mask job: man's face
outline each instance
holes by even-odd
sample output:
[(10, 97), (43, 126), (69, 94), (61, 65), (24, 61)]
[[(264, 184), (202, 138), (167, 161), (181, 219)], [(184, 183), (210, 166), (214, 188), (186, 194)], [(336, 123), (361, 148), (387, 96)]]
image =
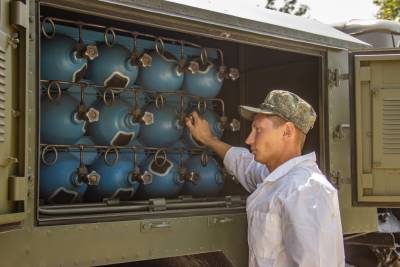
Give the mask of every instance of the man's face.
[(254, 159), (260, 163), (267, 164), (280, 157), (280, 155), (285, 148), (284, 135), (284, 126), (274, 127), (273, 122), (270, 116), (265, 115), (261, 114), (257, 114), (254, 118), (252, 124), (252, 129), (250, 133), (245, 142), (250, 146), (251, 150), (254, 155)]

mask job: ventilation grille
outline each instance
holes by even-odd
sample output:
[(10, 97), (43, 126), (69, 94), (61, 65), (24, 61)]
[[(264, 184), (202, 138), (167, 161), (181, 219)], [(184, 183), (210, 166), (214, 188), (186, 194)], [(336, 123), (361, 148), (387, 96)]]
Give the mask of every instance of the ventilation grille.
[(5, 141), (5, 137), (6, 131), (5, 133), (6, 123), (6, 51), (2, 49), (0, 49), (0, 142), (4, 142)]
[(400, 154), (400, 98), (393, 98), (389, 99), (385, 98), (383, 100), (383, 154)]

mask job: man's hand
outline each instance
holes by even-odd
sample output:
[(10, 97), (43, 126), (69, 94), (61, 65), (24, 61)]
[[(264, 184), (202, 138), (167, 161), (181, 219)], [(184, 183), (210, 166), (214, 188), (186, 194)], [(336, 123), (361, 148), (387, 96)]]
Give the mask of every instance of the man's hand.
[(230, 145), (220, 140), (212, 133), (207, 121), (200, 117), (195, 110), (190, 116), (186, 117), (186, 125), (189, 129), (193, 137), (198, 141), (204, 144), (210, 148), (222, 158), (220, 159), (224, 159), (226, 153), (231, 147)]
[(186, 125), (189, 129), (193, 137), (198, 141), (204, 144), (208, 144), (211, 141), (216, 138), (212, 133), (208, 123), (205, 119), (201, 118), (197, 112), (193, 111), (189, 116), (185, 118)]

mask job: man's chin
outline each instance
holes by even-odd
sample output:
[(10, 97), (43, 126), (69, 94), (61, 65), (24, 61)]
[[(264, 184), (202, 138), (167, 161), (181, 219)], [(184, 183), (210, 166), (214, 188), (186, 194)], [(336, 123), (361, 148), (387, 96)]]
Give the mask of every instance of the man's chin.
[(257, 155), (253, 153), (254, 157), (254, 159), (255, 161), (260, 163), (265, 164), (262, 160), (262, 158), (261, 160), (258, 156), (257, 158)]

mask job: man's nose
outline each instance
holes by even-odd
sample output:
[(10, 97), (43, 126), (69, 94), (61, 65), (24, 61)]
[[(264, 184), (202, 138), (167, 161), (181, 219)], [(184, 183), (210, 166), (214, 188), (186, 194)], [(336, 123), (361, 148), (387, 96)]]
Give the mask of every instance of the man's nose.
[(246, 139), (245, 142), (247, 145), (251, 145), (253, 142), (254, 141), (253, 132), (251, 132)]

